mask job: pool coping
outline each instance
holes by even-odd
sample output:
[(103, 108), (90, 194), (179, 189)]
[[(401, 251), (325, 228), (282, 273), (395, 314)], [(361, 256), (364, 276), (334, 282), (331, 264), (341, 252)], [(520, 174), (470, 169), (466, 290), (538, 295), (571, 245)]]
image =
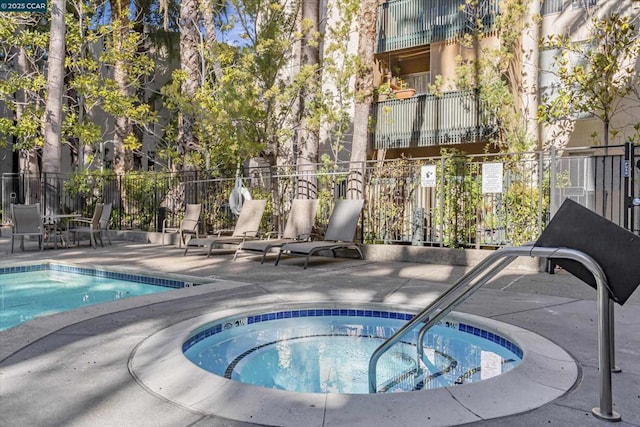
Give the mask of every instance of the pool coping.
[(235, 382), (205, 371), (190, 362), (182, 352), (182, 345), (194, 331), (206, 324), (223, 318), (261, 311), (265, 312), (294, 307), (336, 307), (363, 306), (393, 311), (417, 312), (420, 308), (378, 303), (346, 304), (319, 301), (314, 303), (265, 304), (258, 307), (233, 308), (196, 316), (161, 330), (140, 342), (129, 358), (129, 371), (136, 381), (150, 393), (190, 410), (205, 414), (211, 414), (242, 422), (259, 422), (267, 425), (298, 426), (303, 424), (365, 426), (386, 424), (413, 425), (418, 420), (426, 426), (449, 426), (496, 418), (525, 412), (544, 405), (560, 397), (573, 387), (579, 376), (578, 368), (573, 358), (562, 348), (538, 334), (516, 326), (484, 317), (458, 312), (453, 313), (455, 317), (501, 335), (517, 344), (524, 352), (524, 358), (518, 366), (502, 375), (479, 382), (416, 392), (367, 395), (363, 394), (340, 394), (298, 393), (264, 388)]

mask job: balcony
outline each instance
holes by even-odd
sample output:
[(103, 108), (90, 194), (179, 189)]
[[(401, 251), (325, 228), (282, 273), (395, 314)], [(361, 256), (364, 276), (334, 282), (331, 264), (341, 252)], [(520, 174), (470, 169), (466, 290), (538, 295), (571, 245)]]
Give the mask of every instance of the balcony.
[(372, 105), (373, 132), (370, 136), (371, 149), (411, 148), (477, 142), (483, 139), (495, 130), (495, 121), (488, 117), (486, 113), (478, 110), (473, 93), (456, 91), (445, 93), (441, 96), (428, 95), (418, 95), (406, 100), (391, 100), (377, 103)]
[(480, 17), (485, 32), (494, 25), (498, 10), (498, 0), (480, 0), (477, 7), (473, 8), (467, 4), (466, 0), (438, 0), (427, 2), (423, 0), (391, 0), (379, 5), (377, 29), (376, 53), (380, 53), (427, 45), (435, 42), (453, 39), (464, 33), (468, 33), (472, 31), (476, 22), (475, 17)]

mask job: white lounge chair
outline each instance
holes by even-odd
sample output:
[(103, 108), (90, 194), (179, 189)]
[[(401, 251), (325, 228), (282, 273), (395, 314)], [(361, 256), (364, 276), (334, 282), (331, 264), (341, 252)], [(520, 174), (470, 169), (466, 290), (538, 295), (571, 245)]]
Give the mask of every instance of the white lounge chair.
[(248, 239), (254, 239), (257, 237), (259, 228), (266, 205), (266, 200), (245, 200), (233, 231), (231, 235), (222, 235), (221, 231), (215, 236), (203, 238), (191, 238), (185, 245), (185, 250), (183, 255), (187, 254), (189, 248), (199, 247), (203, 247), (207, 248), (207, 257), (209, 257), (214, 245), (221, 244), (229, 244), (236, 245)]
[(305, 256), (304, 268), (306, 269), (310, 257), (320, 251), (331, 251), (335, 258), (337, 249), (343, 249), (355, 250), (362, 260), (364, 258), (358, 243), (354, 242), (359, 217), (363, 207), (364, 200), (336, 200), (334, 209), (330, 217), (325, 235), (323, 239), (318, 241), (298, 242), (284, 244), (280, 249), (274, 265), (278, 265), (282, 255), (295, 256)]
[(267, 253), (288, 243), (299, 241), (305, 241), (310, 239), (318, 205), (318, 199), (294, 199), (292, 203), (285, 227), (282, 235), (275, 238), (269, 238), (261, 240), (246, 240), (240, 243), (234, 255), (233, 259), (234, 261), (241, 251), (262, 253), (261, 264), (264, 263)]

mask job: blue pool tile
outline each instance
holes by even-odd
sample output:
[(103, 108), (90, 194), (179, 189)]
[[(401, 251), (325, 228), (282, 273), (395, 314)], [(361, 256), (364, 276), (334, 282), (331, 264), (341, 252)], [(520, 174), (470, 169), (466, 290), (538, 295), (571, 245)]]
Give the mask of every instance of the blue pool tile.
[(8, 267), (0, 268), (0, 274), (17, 273), (23, 273), (37, 271), (42, 271), (46, 270), (67, 273), (79, 274), (111, 279), (125, 280), (137, 283), (175, 288), (183, 288), (186, 284), (182, 281), (153, 277), (142, 276), (138, 275), (113, 272), (104, 270), (84, 268), (52, 263), (50, 264), (41, 264), (26, 266)]
[[(316, 309), (309, 309), (264, 313), (246, 317), (246, 323), (251, 324), (275, 319), (305, 317), (341, 316), (380, 318), (386, 318), (410, 321), (416, 316), (410, 313), (392, 312), (376, 310), (350, 309), (335, 309), (320, 308)], [(523, 351), (514, 343), (496, 334), (477, 327), (460, 322), (461, 323), (454, 322), (453, 325), (460, 331), (489, 340), (509, 350), (521, 359), (523, 355)], [(218, 324), (201, 332), (190, 338), (183, 344), (183, 351), (184, 351), (206, 337), (219, 332), (222, 330), (222, 325)], [(235, 322), (231, 319), (230, 323)]]

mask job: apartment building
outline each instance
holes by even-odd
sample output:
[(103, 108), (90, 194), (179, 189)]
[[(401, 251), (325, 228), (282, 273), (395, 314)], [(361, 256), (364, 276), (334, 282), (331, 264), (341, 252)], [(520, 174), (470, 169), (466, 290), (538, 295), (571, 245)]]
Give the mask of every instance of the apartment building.
[[(497, 47), (501, 41), (494, 27), (502, 4), (497, 0), (479, 0), (477, 5), (472, 6), (465, 0), (389, 0), (380, 4), (376, 40), (376, 57), (380, 71), (375, 77), (379, 93), (388, 92), (389, 77), (400, 77), (406, 86), (415, 90), (414, 94), (406, 99), (379, 98), (372, 108), (373, 129), (370, 140), (371, 152), (384, 150), (387, 158), (397, 157), (403, 154), (415, 157), (437, 155), (443, 147), (454, 147), (469, 153), (483, 152), (492, 133), (496, 128), (495, 118), (481, 106), (474, 94), (457, 89), (455, 83), (458, 58), (472, 60), (486, 48)], [(596, 145), (602, 142), (602, 122), (587, 114), (576, 116), (570, 132), (559, 132), (557, 126), (548, 126), (537, 123), (536, 114), (542, 93), (552, 93), (557, 77), (553, 74), (554, 60), (559, 51), (539, 49), (539, 40), (551, 34), (567, 34), (576, 42), (588, 37), (590, 17), (614, 13), (631, 15), (639, 25), (640, 2), (628, 0), (534, 0), (529, 5), (522, 34), (522, 53), (519, 67), (522, 86), (520, 103), (528, 134), (537, 144), (537, 149), (547, 149), (553, 145), (560, 148)], [(611, 124), (617, 135), (610, 144), (622, 144), (634, 134), (633, 125), (640, 116), (639, 106), (630, 104), (626, 111), (614, 117)], [(473, 32), (474, 19), (480, 19), (482, 30), (476, 45), (469, 47), (460, 43), (461, 35)], [(437, 79), (441, 84), (440, 93), (432, 93), (430, 87)]]

